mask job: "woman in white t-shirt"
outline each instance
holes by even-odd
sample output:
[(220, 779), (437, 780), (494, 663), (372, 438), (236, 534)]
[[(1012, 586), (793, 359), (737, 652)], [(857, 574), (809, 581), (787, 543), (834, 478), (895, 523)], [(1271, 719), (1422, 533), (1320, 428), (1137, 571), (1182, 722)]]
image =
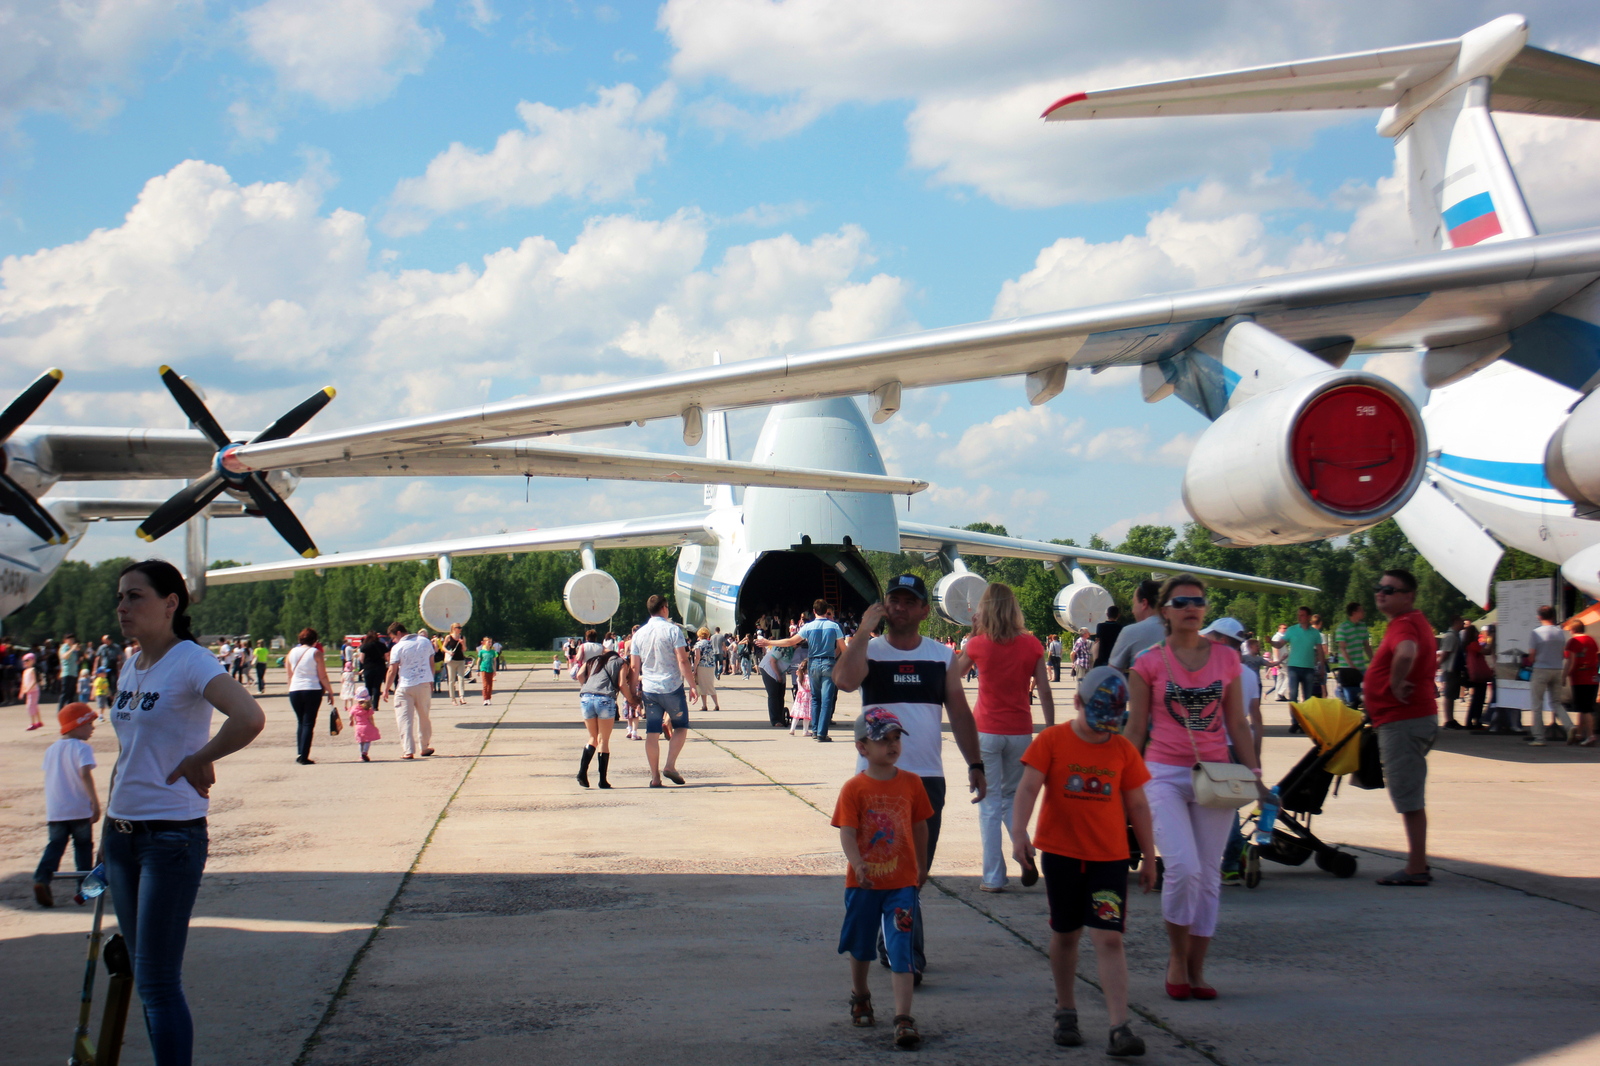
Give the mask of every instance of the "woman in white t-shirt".
[[(140, 653), (130, 656), (120, 672), (110, 715), (121, 749), (111, 780), (102, 850), (118, 924), (130, 953), (156, 1066), (187, 1066), (193, 1059), (193, 1025), (180, 980), (189, 921), (207, 857), (206, 817), (215, 761), (247, 746), (261, 732), (266, 718), (257, 703), (206, 649), (195, 643), (187, 616), (188, 594), (182, 575), (169, 562), (149, 560), (128, 566), (120, 576), (116, 610), (124, 634), (138, 641)], [(226, 717), (221, 729), (211, 736), (211, 713), (214, 708)]]
[(309, 756), (322, 699), (325, 694), (331, 705), (336, 707), (336, 698), (326, 671), (324, 650), (318, 641), (318, 633), (308, 626), (299, 633), (298, 644), (285, 656), (285, 666), (288, 676), (288, 694), (291, 706), (297, 718), (297, 764), (314, 765)]

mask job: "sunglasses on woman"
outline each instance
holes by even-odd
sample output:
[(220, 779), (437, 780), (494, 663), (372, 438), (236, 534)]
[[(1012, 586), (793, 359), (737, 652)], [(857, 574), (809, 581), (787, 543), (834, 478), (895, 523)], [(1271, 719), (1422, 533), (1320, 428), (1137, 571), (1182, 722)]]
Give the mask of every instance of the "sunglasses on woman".
[(1165, 606), (1179, 608), (1206, 608), (1207, 600), (1204, 595), (1199, 596), (1173, 596), (1166, 601)]

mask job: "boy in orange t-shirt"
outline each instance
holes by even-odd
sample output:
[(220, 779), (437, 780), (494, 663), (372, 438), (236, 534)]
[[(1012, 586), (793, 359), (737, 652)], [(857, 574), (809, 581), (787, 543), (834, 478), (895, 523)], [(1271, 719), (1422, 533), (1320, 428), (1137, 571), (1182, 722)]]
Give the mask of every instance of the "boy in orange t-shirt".
[[(1052, 933), (1049, 956), (1056, 989), (1055, 1043), (1075, 1047), (1083, 1042), (1077, 1023), (1074, 989), (1080, 932), (1087, 925), (1111, 1025), (1107, 1054), (1114, 1056), (1143, 1055), (1146, 1045), (1129, 1027), (1127, 964), (1123, 945), (1129, 854), (1126, 827), (1131, 823), (1144, 856), (1138, 878), (1146, 894), (1155, 888), (1154, 847), (1151, 817), (1143, 786), (1151, 778), (1137, 749), (1117, 732), (1127, 719), (1128, 685), (1120, 672), (1106, 665), (1091, 670), (1078, 686), (1075, 705), (1079, 714), (1071, 722), (1046, 728), (1032, 742), (1022, 757), (1025, 771), (1015, 799), (1012, 833), (1015, 859), (1031, 873), (1037, 844), (1047, 891)], [(1044, 797), (1035, 838), (1030, 839), (1028, 825), (1042, 788)]]
[(895, 1007), (895, 1044), (915, 1049), (921, 1041), (910, 1013), (913, 995), (912, 931), (917, 889), (928, 879), (928, 820), (934, 812), (920, 776), (896, 767), (904, 728), (895, 713), (881, 707), (866, 707), (855, 723), (856, 747), (867, 763), (866, 769), (843, 785), (831, 824), (839, 828), (842, 849), (849, 863), (846, 881), (846, 911), (838, 951), (851, 954), (852, 993), (850, 999), (851, 1020), (856, 1027), (874, 1025), (868, 979), (881, 929), (891, 968)]

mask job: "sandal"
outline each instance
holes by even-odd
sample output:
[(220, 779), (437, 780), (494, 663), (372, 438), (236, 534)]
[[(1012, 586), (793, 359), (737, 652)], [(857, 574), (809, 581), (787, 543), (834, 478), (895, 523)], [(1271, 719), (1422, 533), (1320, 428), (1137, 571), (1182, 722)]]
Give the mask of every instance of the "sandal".
[(920, 1035), (916, 1029), (914, 1017), (907, 1015), (896, 1015), (894, 1020), (895, 1030), (895, 1044), (901, 1048), (912, 1049), (920, 1046)]
[(852, 992), (849, 1001), (852, 1024), (857, 1027), (871, 1027), (875, 1025), (875, 1017), (872, 1009), (870, 993), (863, 995), (858, 995)]
[(1427, 872), (1416, 874), (1409, 873), (1402, 869), (1384, 878), (1378, 879), (1375, 883), (1381, 886), (1416, 887), (1425, 887), (1431, 884), (1432, 880), (1431, 873)]
[(1054, 1020), (1053, 1041), (1060, 1046), (1081, 1046), (1083, 1042), (1082, 1035), (1078, 1027), (1078, 1015), (1076, 1009), (1057, 1009), (1054, 1013)]
[(662, 771), (662, 776), (678, 785), (685, 785), (685, 780), (681, 774), (675, 770), (668, 769)]
[(1110, 1031), (1107, 1052), (1107, 1056), (1120, 1057), (1142, 1056), (1146, 1049), (1145, 1042), (1131, 1030), (1131, 1025), (1126, 1022)]

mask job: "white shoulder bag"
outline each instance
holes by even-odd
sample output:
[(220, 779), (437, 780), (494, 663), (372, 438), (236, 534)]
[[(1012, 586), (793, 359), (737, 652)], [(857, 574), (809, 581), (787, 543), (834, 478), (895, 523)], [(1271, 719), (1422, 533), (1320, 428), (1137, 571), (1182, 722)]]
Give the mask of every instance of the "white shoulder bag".
[[(1202, 807), (1237, 810), (1257, 800), (1259, 795), (1256, 773), (1244, 765), (1231, 762), (1209, 762), (1201, 760), (1192, 730), (1185, 728), (1195, 754), (1196, 762), (1192, 771), (1193, 788), (1197, 803)], [(1164, 641), (1161, 648), (1168, 672), (1167, 684), (1174, 683), (1175, 673)], [(1219, 701), (1218, 715), (1224, 714)]]

